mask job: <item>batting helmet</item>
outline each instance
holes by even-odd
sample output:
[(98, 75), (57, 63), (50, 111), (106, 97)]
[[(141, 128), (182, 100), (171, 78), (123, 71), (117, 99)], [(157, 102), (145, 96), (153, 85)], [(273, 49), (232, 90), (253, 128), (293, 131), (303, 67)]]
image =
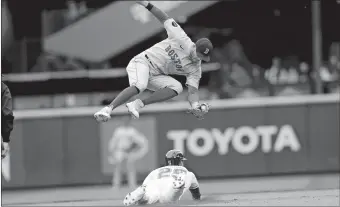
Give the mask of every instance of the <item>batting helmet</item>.
[(184, 156), (182, 152), (179, 150), (174, 149), (169, 151), (168, 151), (165, 156), (165, 159), (166, 165), (178, 165), (182, 162), (181, 161), (187, 160)]

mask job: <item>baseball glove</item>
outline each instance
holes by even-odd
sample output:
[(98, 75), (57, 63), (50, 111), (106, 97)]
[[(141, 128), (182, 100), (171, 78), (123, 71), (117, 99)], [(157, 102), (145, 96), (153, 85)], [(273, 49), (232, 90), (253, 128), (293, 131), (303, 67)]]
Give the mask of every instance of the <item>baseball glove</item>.
[(188, 109), (187, 113), (189, 113), (193, 115), (198, 119), (200, 120), (204, 119), (204, 115), (207, 113), (208, 113), (210, 106), (206, 103), (200, 103), (196, 108), (192, 108)]

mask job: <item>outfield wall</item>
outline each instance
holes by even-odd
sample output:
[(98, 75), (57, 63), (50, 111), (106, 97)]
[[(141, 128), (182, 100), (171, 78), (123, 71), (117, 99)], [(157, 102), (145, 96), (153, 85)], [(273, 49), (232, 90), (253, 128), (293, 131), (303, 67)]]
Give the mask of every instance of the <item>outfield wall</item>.
[[(146, 107), (139, 120), (133, 121), (132, 125), (149, 139), (149, 152), (136, 165), (141, 181), (150, 170), (163, 164), (165, 151), (175, 148), (183, 150), (188, 160), (186, 166), (196, 173), (199, 178), (212, 178), (218, 176), (243, 176), (266, 175), (292, 173), (312, 173), (339, 172), (339, 94), (327, 95), (300, 96), (290, 97), (274, 97), (250, 99), (238, 99), (211, 101), (211, 111), (201, 122), (185, 112), (189, 103), (181, 102), (156, 104)], [(5, 189), (12, 188), (84, 184), (96, 184), (111, 183), (112, 169), (107, 160), (107, 144), (115, 127), (119, 125), (122, 117), (127, 115), (124, 107), (118, 108), (109, 122), (99, 124), (94, 120), (93, 115), (100, 108), (94, 107), (51, 109), (15, 111), (15, 129), (12, 134), (11, 151), (9, 162), (10, 170), (10, 181), (3, 180), (2, 184)]]

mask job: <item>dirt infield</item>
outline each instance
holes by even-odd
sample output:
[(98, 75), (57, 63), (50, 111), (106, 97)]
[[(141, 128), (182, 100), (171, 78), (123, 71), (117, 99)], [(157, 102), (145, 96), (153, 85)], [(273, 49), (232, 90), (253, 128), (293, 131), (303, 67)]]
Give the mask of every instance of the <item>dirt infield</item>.
[[(187, 206), (288, 206), (292, 205), (305, 206), (339, 206), (339, 174), (333, 174), (331, 175), (297, 176), (274, 177), (268, 178), (250, 178), (207, 181), (201, 182), (201, 187), (203, 196), (203, 200), (198, 203), (194, 203), (191, 199), (189, 194), (184, 195), (182, 200), (176, 205)], [(93, 186), (91, 187), (78, 187), (31, 190), (9, 191), (3, 192), (2, 199), (2, 206), (122, 206), (122, 199), (130, 189), (124, 188), (120, 190), (111, 189), (110, 186)]]

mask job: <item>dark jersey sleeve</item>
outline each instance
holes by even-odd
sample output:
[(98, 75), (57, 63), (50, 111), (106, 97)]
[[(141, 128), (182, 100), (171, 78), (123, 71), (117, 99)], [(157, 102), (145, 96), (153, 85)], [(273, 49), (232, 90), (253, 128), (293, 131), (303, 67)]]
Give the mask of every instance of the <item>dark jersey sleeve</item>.
[(9, 89), (6, 84), (5, 85), (2, 81), (1, 92), (2, 90), (1, 115), (1, 120), (2, 118), (1, 127), (1, 134), (4, 142), (9, 142), (10, 140), (10, 134), (13, 129), (13, 123), (14, 119), (12, 103), (12, 97)]
[(198, 187), (194, 189), (189, 189), (191, 193), (194, 200), (200, 200), (201, 199), (201, 195), (199, 187)]

